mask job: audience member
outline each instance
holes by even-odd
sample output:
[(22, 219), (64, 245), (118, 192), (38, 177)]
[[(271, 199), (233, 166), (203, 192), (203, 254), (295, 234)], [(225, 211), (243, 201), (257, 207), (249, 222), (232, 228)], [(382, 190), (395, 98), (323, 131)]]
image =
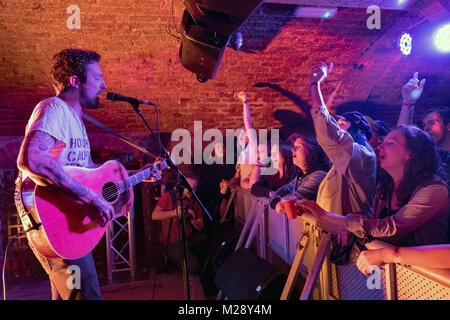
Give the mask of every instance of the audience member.
[[(450, 178), (450, 107), (436, 107), (428, 110), (427, 111), (422, 121), (423, 126), (423, 130), (429, 134), (438, 146), (437, 151), (441, 159), (447, 173), (448, 178)], [(422, 94), (426, 79), (418, 80), (418, 72), (415, 72), (414, 76), (402, 87), (402, 105), (398, 121), (398, 125), (411, 125), (413, 122), (414, 108), (416, 103)]]
[(380, 266), (384, 264), (396, 263), (405, 265), (409, 265), (432, 268), (443, 269), (450, 269), (450, 244), (444, 244), (442, 245), (434, 245), (411, 247), (391, 247), (373, 250), (365, 250), (361, 252), (356, 264), (359, 270), (364, 274), (368, 276), (371, 275), (369, 266)]
[(378, 149), (379, 145), (383, 142), (385, 136), (389, 133), (390, 129), (388, 125), (388, 124), (383, 121), (379, 120), (374, 120), (370, 117), (366, 115), (365, 117), (369, 124), (370, 124), (372, 131), (372, 136), (370, 140), (368, 142), (372, 147), (375, 153), (378, 154)]
[[(273, 195), (276, 190), (290, 182), (299, 174), (299, 170), (294, 166), (293, 157), (290, 146), (286, 144), (274, 144), (271, 149), (271, 168), (265, 168), (264, 166), (258, 165), (253, 174), (257, 172), (259, 179), (252, 185), (251, 192), (254, 195), (258, 197), (269, 197)], [(276, 174), (259, 174), (259, 170), (270, 169), (268, 170), (276, 168)]]
[[(380, 166), (386, 173), (387, 181), (379, 181), (373, 205), (373, 212), (371, 216), (359, 213), (349, 214), (345, 217), (328, 212), (312, 201), (303, 201), (299, 206), (314, 214), (321, 221), (332, 224), (340, 228), (344, 228), (361, 238), (378, 238), (396, 245), (409, 246), (447, 243), (447, 224), (449, 212), (448, 201), (448, 187), (440, 176), (439, 168), (439, 158), (436, 152), (434, 143), (428, 134), (413, 126), (401, 126), (388, 134), (380, 148)], [(345, 244), (346, 239), (340, 239)]]
[[(187, 268), (190, 275), (194, 275), (199, 272), (201, 265), (198, 255), (194, 253), (197, 246), (201, 245), (202, 241), (206, 238), (202, 231), (204, 226), (203, 213), (201, 207), (192, 195), (186, 188), (183, 192), (184, 221), (181, 221), (181, 210), (180, 206), (176, 207), (178, 195), (176, 189), (172, 189), (162, 195), (157, 204), (152, 214), (152, 219), (161, 221), (161, 227), (160, 240), (166, 248), (168, 257), (175, 265), (181, 269), (182, 265), (181, 236), (181, 228), (184, 223), (185, 234), (189, 245), (187, 255), (188, 264)], [(194, 174), (189, 172), (184, 174), (189, 183), (194, 191), (197, 189), (199, 178)]]
[(332, 70), (332, 63), (329, 68), (324, 62), (313, 69), (310, 82), (311, 86), (312, 104), (311, 114), (318, 142), (331, 161), (332, 167), (319, 187), (317, 201), (323, 209), (342, 215), (353, 212), (370, 212), (370, 207), (375, 189), (375, 181), (376, 157), (372, 148), (368, 143), (371, 138), (372, 132), (371, 127), (363, 115), (355, 111), (342, 114), (341, 125), (330, 115), (323, 100), (320, 87), (322, 82)]
[(235, 96), (239, 98), (243, 105), (243, 110), (244, 130), (239, 134), (238, 142), (242, 149), (238, 158), (236, 166), (236, 175), (230, 180), (223, 179), (220, 184), (220, 189), (225, 189), (239, 185), (242, 189), (251, 190), (250, 178), (253, 168), (256, 163), (257, 155), (257, 146), (256, 137), (252, 132), (251, 119), (246, 92), (244, 91), (236, 94)]
[(269, 205), (279, 213), (285, 213), (281, 200), (285, 196), (290, 195), (294, 195), (300, 200), (304, 198), (309, 199), (316, 199), (318, 189), (320, 184), (325, 177), (330, 167), (329, 161), (326, 155), (318, 143), (315, 136), (310, 134), (302, 134), (294, 133), (288, 139), (292, 146), (292, 157), (294, 165), (299, 169), (297, 176), (288, 184), (281, 187), (270, 197)]

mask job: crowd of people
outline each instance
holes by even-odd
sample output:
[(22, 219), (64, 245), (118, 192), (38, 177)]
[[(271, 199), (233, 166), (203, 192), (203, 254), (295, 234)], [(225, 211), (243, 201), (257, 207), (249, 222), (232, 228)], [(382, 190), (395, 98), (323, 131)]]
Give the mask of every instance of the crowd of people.
[[(402, 88), (403, 101), (397, 127), (392, 129), (384, 122), (354, 111), (331, 116), (322, 98), (321, 85), (334, 66), (321, 63), (311, 71), (310, 85), (312, 102), (311, 114), (316, 134), (295, 133), (277, 145), (261, 147), (249, 138), (243, 139), (243, 147), (246, 153), (256, 152), (257, 163), (245, 162), (237, 165), (236, 175), (230, 180), (224, 180), (221, 185), (226, 187), (240, 184), (241, 188), (249, 190), (255, 197), (268, 197), (270, 206), (281, 214), (285, 213), (282, 197), (295, 194), (299, 214), (307, 214), (324, 223), (333, 226), (339, 231), (336, 237), (336, 246), (352, 246), (356, 238), (366, 241), (381, 239), (394, 247), (370, 251), (363, 250), (356, 263), (362, 273), (368, 274), (367, 268), (371, 265), (394, 262), (399, 262), (439, 268), (450, 268), (449, 225), (449, 197), (450, 139), (449, 108), (442, 107), (429, 109), (423, 118), (422, 127), (413, 125), (414, 106), (422, 94), (426, 79), (419, 80), (417, 71)], [(260, 149), (271, 150), (270, 160), (279, 167), (275, 175), (260, 174), (266, 167), (260, 156)], [(242, 98), (246, 123), (250, 123), (248, 101)], [(244, 172), (241, 166), (247, 166)], [(245, 130), (252, 128), (246, 125)]]
[[(417, 72), (402, 88), (403, 101), (397, 127), (391, 129), (383, 122), (354, 111), (331, 116), (322, 98), (321, 85), (333, 68), (322, 62), (311, 71), (310, 84), (312, 102), (311, 113), (315, 133), (294, 133), (287, 139), (271, 145), (258, 142), (253, 134), (248, 100), (245, 91), (235, 95), (242, 102), (244, 127), (238, 139), (241, 150), (234, 167), (227, 164), (215, 166), (215, 173), (204, 176), (191, 173), (185, 174), (192, 190), (206, 188), (210, 199), (217, 203), (219, 215), (224, 215), (231, 188), (238, 186), (258, 197), (267, 197), (272, 208), (282, 215), (286, 209), (281, 201), (285, 195), (295, 195), (298, 213), (311, 215), (316, 219), (333, 225), (339, 230), (335, 247), (352, 245), (357, 239), (380, 239), (392, 244), (390, 248), (361, 251), (356, 264), (367, 275), (369, 266), (393, 262), (440, 268), (450, 268), (448, 181), (450, 164), (450, 139), (449, 108), (432, 108), (423, 119), (423, 130), (412, 125), (414, 106), (424, 90), (425, 80), (419, 80)], [(51, 74), (56, 95), (38, 103), (29, 119), (17, 161), (19, 172), (16, 182), (15, 203), (26, 228), (31, 249), (49, 276), (53, 299), (102, 299), (92, 252), (75, 259), (49, 256), (34, 246), (42, 229), (22, 197), (22, 186), (30, 180), (41, 187), (58, 188), (75, 199), (86, 208), (91, 228), (105, 228), (116, 215), (116, 208), (100, 194), (77, 180), (65, 170), (65, 166), (76, 166), (92, 170), (100, 167), (91, 160), (89, 141), (83, 119), (84, 109), (99, 109), (99, 95), (107, 88), (99, 64), (101, 56), (95, 52), (76, 49), (65, 49), (55, 55)], [(161, 239), (167, 256), (179, 267), (183, 262), (180, 258), (180, 230), (184, 230), (189, 244), (187, 252), (188, 262), (187, 269), (190, 274), (198, 273), (202, 265), (206, 235), (202, 209), (187, 188), (183, 192), (183, 202), (177, 201), (177, 191), (169, 187), (161, 196), (152, 214), (152, 220), (161, 221)], [(67, 286), (71, 273), (68, 268), (76, 264), (81, 270), (81, 287)], [(226, 150), (218, 144), (214, 149), (216, 155), (225, 156)], [(160, 172), (154, 172), (149, 179), (154, 182), (161, 178)], [(153, 165), (147, 164), (142, 171)]]

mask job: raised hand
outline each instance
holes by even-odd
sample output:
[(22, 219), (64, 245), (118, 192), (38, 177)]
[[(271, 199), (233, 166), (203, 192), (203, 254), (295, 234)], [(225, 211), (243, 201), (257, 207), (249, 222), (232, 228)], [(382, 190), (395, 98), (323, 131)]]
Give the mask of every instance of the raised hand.
[(323, 62), (319, 62), (319, 65), (313, 68), (312, 71), (310, 81), (311, 84), (318, 83), (320, 84), (331, 72), (333, 68), (333, 63), (332, 63), (328, 66)]
[(418, 76), (418, 72), (415, 72), (413, 78), (410, 79), (402, 88), (402, 93), (403, 103), (406, 104), (415, 104), (422, 94), (426, 79), (419, 80)]
[(241, 91), (243, 92), (238, 92), (234, 94), (235, 99), (236, 98), (239, 98), (243, 103), (247, 102), (247, 95), (245, 91)]

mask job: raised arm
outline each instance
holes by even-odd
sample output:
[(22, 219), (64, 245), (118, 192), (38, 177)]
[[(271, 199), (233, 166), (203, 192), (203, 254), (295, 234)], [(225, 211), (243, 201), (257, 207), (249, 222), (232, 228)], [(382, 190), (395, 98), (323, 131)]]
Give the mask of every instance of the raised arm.
[(321, 91), (320, 86), (323, 81), (332, 70), (333, 68), (333, 62), (328, 66), (321, 61), (317, 67), (313, 68), (311, 77), (310, 78), (311, 93), (312, 103), (312, 107), (316, 107), (325, 106), (325, 103), (323, 99)]
[(418, 76), (418, 72), (415, 72), (414, 76), (402, 87), (402, 105), (398, 121), (397, 126), (404, 125), (410, 125), (413, 123), (413, 119), (414, 107), (417, 101), (422, 94), (426, 79), (423, 79), (419, 81)]
[(37, 184), (45, 186), (51, 185), (59, 188), (76, 197), (85, 203), (90, 204), (96, 209), (97, 215), (93, 217), (102, 227), (114, 216), (114, 209), (105, 199), (88, 188), (70, 177), (64, 170), (62, 166), (50, 156), (50, 152), (54, 147), (56, 143), (56, 139), (43, 131), (33, 130), (27, 134), (22, 144), (17, 161), (18, 168), (29, 175)]
[(249, 147), (251, 152), (253, 152), (256, 156), (256, 151), (257, 143), (255, 139), (256, 138), (253, 134), (253, 129), (251, 121), (251, 117), (248, 102), (247, 95), (245, 91), (241, 91), (243, 92), (236, 93), (235, 96), (241, 100), (243, 107), (243, 117), (244, 127), (248, 137), (249, 141)]
[(312, 72), (310, 80), (310, 86), (312, 102), (311, 114), (318, 142), (336, 168), (341, 174), (345, 174), (352, 158), (359, 149), (354, 150), (354, 142), (351, 135), (341, 129), (335, 120), (329, 113), (323, 99), (320, 86), (323, 81), (331, 71), (333, 67), (332, 62), (329, 67), (321, 61), (318, 66), (312, 69)]

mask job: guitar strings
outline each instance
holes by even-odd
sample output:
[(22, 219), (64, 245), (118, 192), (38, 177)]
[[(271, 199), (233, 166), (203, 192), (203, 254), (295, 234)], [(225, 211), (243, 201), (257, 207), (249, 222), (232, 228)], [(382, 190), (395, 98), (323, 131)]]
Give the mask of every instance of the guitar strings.
[[(108, 187), (103, 190), (102, 191), (102, 195), (105, 199), (106, 200), (112, 200), (118, 196), (122, 193), (128, 190), (129, 188), (126, 188), (122, 190), (120, 188), (118, 185), (114, 184), (113, 186)], [(128, 180), (132, 177), (128, 177), (120, 182)], [(126, 186), (129, 184), (124, 182), (124, 185)], [(152, 171), (149, 176), (149, 178), (152, 174)], [(132, 186), (129, 187), (131, 188)], [(118, 189), (118, 193), (117, 191)], [(117, 196), (116, 194), (117, 192)]]
[[(124, 192), (128, 190), (129, 188), (126, 188), (122, 190), (118, 185), (114, 184), (115, 185), (106, 188), (102, 190), (102, 195), (105, 199), (106, 200), (111, 200), (115, 198), (117, 192), (117, 196)], [(125, 187), (129, 183), (124, 182)], [(129, 178), (125, 179), (120, 182), (128, 180)], [(129, 187), (131, 188), (132, 186)]]

